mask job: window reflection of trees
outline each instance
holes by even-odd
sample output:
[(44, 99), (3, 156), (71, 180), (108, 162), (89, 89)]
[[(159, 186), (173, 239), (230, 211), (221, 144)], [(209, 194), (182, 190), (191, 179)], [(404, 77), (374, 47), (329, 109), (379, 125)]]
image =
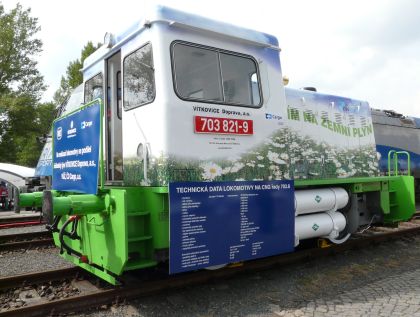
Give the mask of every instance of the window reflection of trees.
[(89, 102), (97, 98), (103, 98), (103, 77), (101, 73), (95, 76), (87, 81), (85, 84), (85, 103)]
[(155, 96), (154, 73), (152, 52), (152, 48), (151, 44), (147, 44), (124, 59), (124, 106), (126, 109), (130, 109), (152, 101)]

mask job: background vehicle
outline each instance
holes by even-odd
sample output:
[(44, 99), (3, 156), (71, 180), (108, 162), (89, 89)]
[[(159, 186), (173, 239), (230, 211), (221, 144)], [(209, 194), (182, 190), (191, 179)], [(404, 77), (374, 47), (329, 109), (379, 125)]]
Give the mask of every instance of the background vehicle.
[[(418, 118), (407, 117), (393, 111), (381, 110), (372, 109), (372, 114), (377, 150), (380, 154), (380, 161), (379, 161), (381, 173), (385, 175), (388, 169), (388, 152), (392, 150), (401, 151), (406, 151), (410, 154), (411, 162), (411, 175), (413, 175), (415, 179), (416, 195), (420, 200), (420, 119)], [(407, 160), (404, 158), (399, 161), (399, 169), (407, 171)]]

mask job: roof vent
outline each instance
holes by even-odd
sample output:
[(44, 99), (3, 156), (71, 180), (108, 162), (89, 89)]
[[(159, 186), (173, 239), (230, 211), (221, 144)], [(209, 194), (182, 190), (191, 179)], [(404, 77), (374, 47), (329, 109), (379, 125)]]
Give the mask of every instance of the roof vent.
[(301, 89), (309, 91), (317, 92), (317, 89), (314, 87), (304, 87)]
[(404, 118), (404, 116), (403, 115), (392, 110), (383, 110), (386, 115), (390, 117), (400, 118)]
[(104, 46), (108, 48), (111, 48), (115, 43), (115, 37), (112, 33), (108, 32), (107, 31), (104, 37)]

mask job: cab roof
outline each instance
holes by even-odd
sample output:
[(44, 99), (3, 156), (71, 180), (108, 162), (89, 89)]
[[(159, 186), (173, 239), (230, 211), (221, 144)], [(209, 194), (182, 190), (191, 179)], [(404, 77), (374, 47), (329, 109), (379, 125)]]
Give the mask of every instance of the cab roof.
[(171, 26), (188, 28), (216, 34), (258, 46), (279, 50), (279, 43), (275, 36), (265, 33), (237, 26), (227, 23), (214, 20), (197, 15), (181, 11), (164, 6), (159, 5), (155, 5), (146, 10), (145, 18), (138, 21), (122, 32), (115, 35), (107, 32), (105, 43), (94, 53), (84, 60), (84, 70), (88, 69), (92, 65), (123, 45), (126, 42), (146, 28), (154, 23), (162, 22), (167, 23)]

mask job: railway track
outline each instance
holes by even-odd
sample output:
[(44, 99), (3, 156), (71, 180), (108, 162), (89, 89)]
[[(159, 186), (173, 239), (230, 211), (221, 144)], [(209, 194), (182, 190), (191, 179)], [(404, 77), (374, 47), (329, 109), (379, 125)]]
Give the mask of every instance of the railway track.
[(43, 223), (41, 218), (40, 215), (24, 215), (26, 216), (5, 217), (0, 217), (0, 229), (10, 228), (15, 227), (27, 226), (38, 225)]
[(22, 286), (40, 283), (48, 282), (52, 280), (56, 280), (75, 277), (79, 274), (83, 273), (81, 268), (77, 267), (66, 268), (60, 269), (41, 272), (31, 273), (6, 277), (0, 278), (0, 291), (12, 288), (22, 287)]
[[(399, 229), (379, 228), (358, 235), (344, 244), (340, 245), (332, 245), (328, 247), (307, 249), (288, 254), (261, 259), (230, 266), (216, 271), (201, 271), (161, 277), (153, 280), (141, 280), (137, 277), (130, 277), (124, 286), (101, 289), (93, 286), (75, 296), (49, 301), (42, 300), (38, 303), (0, 312), (0, 317), (7, 316), (42, 316), (80, 311), (120, 301), (151, 295), (160, 292), (208, 282), (212, 280), (219, 280), (229, 278), (235, 275), (267, 269), (274, 266), (290, 264), (308, 259), (312, 259), (353, 249), (363, 248), (372, 244), (404, 238), (420, 234), (420, 219), (405, 223), (401, 223)], [(70, 278), (76, 274), (85, 274), (78, 268), (43, 272), (4, 278), (0, 279), (0, 290), (57, 279)]]
[(0, 236), (0, 252), (5, 251), (11, 251), (19, 249), (30, 249), (36, 247), (53, 246), (53, 241), (51, 233), (47, 231), (40, 231), (38, 232), (33, 232), (14, 234), (4, 235)]

